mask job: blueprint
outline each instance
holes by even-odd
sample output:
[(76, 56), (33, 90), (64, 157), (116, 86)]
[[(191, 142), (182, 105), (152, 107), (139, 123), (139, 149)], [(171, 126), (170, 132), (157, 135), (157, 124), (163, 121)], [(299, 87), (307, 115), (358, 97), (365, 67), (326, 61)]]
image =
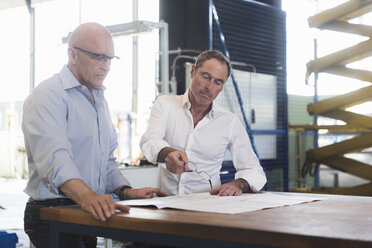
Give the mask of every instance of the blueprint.
[(238, 196), (225, 196), (211, 195), (206, 192), (204, 193), (198, 193), (180, 196), (157, 197), (149, 199), (129, 200), (117, 202), (120, 204), (131, 206), (154, 206), (160, 209), (163, 208), (170, 208), (194, 211), (208, 212), (230, 214), (234, 214), (271, 208), (280, 207), (315, 201), (324, 200), (330, 197), (329, 195), (308, 194), (281, 192), (269, 192), (249, 193)]

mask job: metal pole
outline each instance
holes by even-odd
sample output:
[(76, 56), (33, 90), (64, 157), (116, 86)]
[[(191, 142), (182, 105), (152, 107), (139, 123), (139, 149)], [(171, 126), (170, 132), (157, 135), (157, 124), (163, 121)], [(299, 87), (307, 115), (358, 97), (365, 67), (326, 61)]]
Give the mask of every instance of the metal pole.
[(168, 24), (164, 22), (163, 23), (163, 28), (159, 29), (161, 30), (161, 37), (162, 57), (162, 93), (166, 95), (169, 95), (169, 57), (168, 53), (169, 48), (168, 39)]
[[(137, 128), (138, 103), (138, 35), (134, 35), (132, 38), (132, 73), (132, 113), (131, 117), (132, 121), (131, 126), (131, 137), (129, 146), (129, 150), (130, 158), (134, 157), (132, 146), (133, 146), (133, 139), (135, 135)], [(133, 14), (132, 20), (133, 22), (138, 21), (138, 0), (133, 0), (132, 3), (132, 16)]]
[(35, 85), (35, 23), (34, 8), (31, 7), (31, 0), (26, 0), (26, 2), (30, 16), (30, 79), (29, 77), (30, 81), (29, 87), (30, 85), (29, 91), (31, 92), (33, 89)]

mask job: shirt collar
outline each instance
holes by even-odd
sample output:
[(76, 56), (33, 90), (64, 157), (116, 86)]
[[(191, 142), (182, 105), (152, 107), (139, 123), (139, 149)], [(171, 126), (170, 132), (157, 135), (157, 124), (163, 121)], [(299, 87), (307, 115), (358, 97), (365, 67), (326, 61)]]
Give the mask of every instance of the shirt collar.
[[(211, 111), (207, 114), (208, 118), (212, 119), (214, 117), (220, 112), (223, 110), (221, 108), (216, 102), (212, 102), (212, 107)], [(183, 109), (190, 109), (191, 107), (191, 103), (189, 99), (189, 94), (190, 88), (186, 90), (186, 91), (182, 97), (182, 105)]]
[(185, 109), (190, 109), (191, 105), (191, 103), (190, 103), (188, 95), (189, 95), (189, 90), (188, 88), (182, 97), (182, 107)]
[[(60, 80), (61, 78), (62, 85), (65, 90), (77, 87), (82, 88), (87, 87), (85, 86), (80, 84), (80, 83), (76, 78), (69, 68), (65, 64), (59, 73)], [(93, 90), (97, 90), (99, 93), (100, 91), (103, 92), (106, 88), (106, 87), (102, 85), (102, 86), (94, 88)]]

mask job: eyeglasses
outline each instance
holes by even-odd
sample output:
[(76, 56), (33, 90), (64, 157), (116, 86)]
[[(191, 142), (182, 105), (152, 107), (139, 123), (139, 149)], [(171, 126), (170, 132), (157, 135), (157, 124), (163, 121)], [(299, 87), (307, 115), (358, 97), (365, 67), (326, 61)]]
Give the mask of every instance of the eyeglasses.
[(203, 180), (208, 181), (210, 185), (211, 191), (212, 192), (214, 191), (211, 179), (211, 177), (208, 173), (203, 170), (202, 170), (192, 163), (189, 162), (188, 165), (191, 170), (185, 171), (188, 172), (194, 172), (198, 174)]
[(78, 50), (90, 55), (94, 60), (96, 63), (97, 64), (102, 64), (104, 62), (108, 62), (106, 61), (112, 62), (110, 61), (115, 58), (117, 59), (121, 59), (117, 56), (108, 56), (103, 54), (99, 54), (89, 51), (82, 49), (78, 47), (74, 47), (74, 49)]

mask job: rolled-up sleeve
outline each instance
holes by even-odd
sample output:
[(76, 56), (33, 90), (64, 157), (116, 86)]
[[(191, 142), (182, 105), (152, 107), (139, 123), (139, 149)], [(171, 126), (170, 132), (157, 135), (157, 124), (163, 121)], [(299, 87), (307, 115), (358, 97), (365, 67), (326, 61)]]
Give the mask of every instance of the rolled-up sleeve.
[(267, 181), (265, 173), (256, 155), (253, 150), (248, 136), (243, 126), (237, 117), (232, 124), (232, 138), (231, 142), (228, 147), (231, 154), (234, 166), (237, 171), (235, 175), (235, 179), (241, 178), (246, 180), (249, 184), (252, 191), (257, 192), (261, 190)]
[(62, 97), (52, 90), (45, 88), (41, 88), (33, 93), (33, 97), (26, 100), (24, 106), (23, 122), (22, 127), (27, 148), (29, 161), (34, 165), (34, 168), (44, 184), (52, 193), (59, 194), (58, 187), (70, 179), (81, 179), (81, 175), (74, 164), (71, 149), (71, 145), (68, 140), (67, 133), (67, 109), (63, 101)]
[(164, 139), (167, 126), (167, 117), (169, 108), (164, 104), (162, 102), (162, 97), (159, 97), (155, 102), (151, 110), (151, 113), (147, 129), (143, 136), (141, 137), (140, 144), (141, 149), (143, 153), (147, 160), (154, 164), (157, 163), (158, 154), (162, 149), (166, 147), (171, 147)]

